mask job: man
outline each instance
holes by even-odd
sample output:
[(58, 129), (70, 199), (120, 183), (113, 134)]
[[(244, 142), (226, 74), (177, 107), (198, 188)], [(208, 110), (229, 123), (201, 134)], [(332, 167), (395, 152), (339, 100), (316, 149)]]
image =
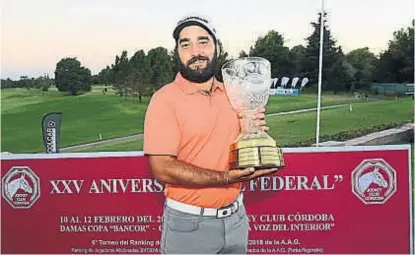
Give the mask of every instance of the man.
[[(148, 157), (155, 178), (165, 184), (166, 201), (164, 209), (161, 243), (161, 253), (246, 253), (247, 247), (249, 225), (241, 192), (241, 183), (274, 172), (278, 169), (257, 170), (251, 169), (236, 170), (228, 169), (229, 146), (240, 134), (244, 118), (236, 113), (232, 108), (224, 90), (224, 85), (214, 78), (218, 71), (217, 58), (218, 53), (216, 32), (208, 20), (200, 17), (190, 16), (178, 22), (173, 34), (176, 44), (176, 52), (180, 68), (173, 82), (164, 86), (153, 95), (146, 113), (144, 131), (144, 152)], [(260, 109), (255, 117), (258, 124), (266, 131), (264, 109)]]

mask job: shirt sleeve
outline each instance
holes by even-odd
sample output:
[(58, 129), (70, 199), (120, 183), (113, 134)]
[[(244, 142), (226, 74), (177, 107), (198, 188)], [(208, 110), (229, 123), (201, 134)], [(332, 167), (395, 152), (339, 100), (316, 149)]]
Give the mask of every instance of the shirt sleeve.
[(175, 109), (173, 103), (166, 99), (163, 93), (156, 92), (153, 96), (150, 101), (145, 115), (144, 126), (144, 135), (143, 148), (144, 154), (151, 155), (170, 155), (177, 156), (178, 152), (181, 134), (175, 113)]

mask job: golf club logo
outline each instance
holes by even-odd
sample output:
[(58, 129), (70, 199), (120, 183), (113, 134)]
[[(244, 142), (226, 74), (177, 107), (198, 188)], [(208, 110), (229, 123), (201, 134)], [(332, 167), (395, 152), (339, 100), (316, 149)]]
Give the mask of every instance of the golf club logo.
[(31, 207), (38, 199), (40, 195), (40, 179), (29, 167), (25, 166), (14, 166), (6, 173), (2, 179), (2, 196), (13, 208), (18, 209), (27, 209)]
[(352, 191), (363, 203), (368, 205), (379, 204), (384, 204), (396, 191), (397, 187), (396, 172), (387, 162), (382, 159), (365, 159), (352, 171)]

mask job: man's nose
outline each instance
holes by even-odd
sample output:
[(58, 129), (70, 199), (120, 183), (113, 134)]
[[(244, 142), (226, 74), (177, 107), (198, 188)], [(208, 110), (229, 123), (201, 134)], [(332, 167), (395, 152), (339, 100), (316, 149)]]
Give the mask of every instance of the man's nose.
[(196, 56), (200, 54), (201, 53), (201, 49), (198, 44), (194, 44), (194, 46), (193, 44), (190, 50), (190, 54), (193, 56)]

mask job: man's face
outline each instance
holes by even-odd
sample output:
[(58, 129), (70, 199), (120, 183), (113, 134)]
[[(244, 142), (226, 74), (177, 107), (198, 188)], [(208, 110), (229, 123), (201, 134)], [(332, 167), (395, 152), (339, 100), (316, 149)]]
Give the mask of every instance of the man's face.
[(213, 39), (206, 30), (198, 26), (187, 26), (181, 32), (178, 41), (178, 54), (180, 62), (180, 70), (184, 77), (194, 82), (205, 82), (213, 77), (216, 67), (216, 62), (214, 57), (215, 53), (215, 44)]

